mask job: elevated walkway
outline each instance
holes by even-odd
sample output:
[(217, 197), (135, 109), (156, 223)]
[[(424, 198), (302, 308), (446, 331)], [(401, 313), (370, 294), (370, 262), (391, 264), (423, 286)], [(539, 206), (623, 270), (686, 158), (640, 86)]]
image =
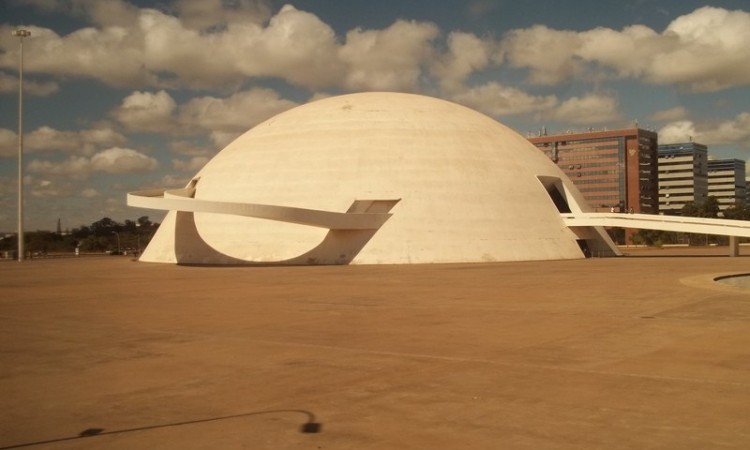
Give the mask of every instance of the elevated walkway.
[(642, 214), (612, 213), (561, 213), (564, 223), (569, 227), (616, 227), (667, 231), (730, 236), (730, 256), (737, 256), (739, 252), (738, 237), (750, 237), (750, 221), (722, 219)]

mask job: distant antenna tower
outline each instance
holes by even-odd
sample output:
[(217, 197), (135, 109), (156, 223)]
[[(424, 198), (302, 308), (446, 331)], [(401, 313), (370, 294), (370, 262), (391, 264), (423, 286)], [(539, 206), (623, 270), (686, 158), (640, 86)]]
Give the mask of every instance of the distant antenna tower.
[(59, 235), (63, 234), (62, 233), (61, 224), (61, 220), (62, 219), (58, 218), (57, 223), (56, 233)]

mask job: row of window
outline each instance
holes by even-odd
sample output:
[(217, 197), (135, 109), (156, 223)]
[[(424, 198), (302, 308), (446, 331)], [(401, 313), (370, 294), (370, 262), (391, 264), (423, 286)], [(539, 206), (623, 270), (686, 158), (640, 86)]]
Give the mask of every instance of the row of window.
[(587, 160), (594, 159), (601, 160), (607, 158), (611, 158), (613, 163), (614, 162), (618, 161), (618, 157), (617, 153), (608, 153), (604, 154), (600, 153), (593, 154), (589, 153), (568, 153), (564, 154), (558, 155), (558, 161), (570, 161)]
[[(579, 164), (569, 164), (566, 169), (572, 170), (576, 168), (580, 169), (583, 168), (583, 169), (595, 167), (610, 167), (619, 168), (617, 165), (617, 161), (607, 161), (603, 162), (594, 162)], [(559, 166), (564, 169), (564, 164)]]
[(593, 196), (585, 195), (585, 197), (587, 201), (600, 200), (611, 200), (618, 201), (620, 200), (620, 196), (616, 195), (608, 195), (610, 196), (605, 195), (597, 196)]
[[(587, 171), (580, 172), (576, 172), (576, 177), (580, 177), (583, 175), (589, 176), (598, 175), (618, 175), (618, 171), (616, 170), (585, 170)], [(568, 176), (571, 176), (573, 172), (569, 172), (565, 171)]]

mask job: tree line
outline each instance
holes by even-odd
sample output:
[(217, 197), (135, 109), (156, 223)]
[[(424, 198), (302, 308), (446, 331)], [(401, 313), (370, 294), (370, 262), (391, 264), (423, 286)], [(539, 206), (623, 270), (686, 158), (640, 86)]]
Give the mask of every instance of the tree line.
[[(691, 246), (710, 245), (728, 245), (728, 236), (723, 236), (653, 230), (640, 230), (632, 236), (632, 243), (638, 245), (659, 246), (673, 244), (686, 244)], [(680, 216), (690, 217), (719, 218), (738, 220), (750, 220), (750, 208), (740, 204), (731, 207), (721, 211), (718, 199), (710, 195), (704, 202), (687, 202), (681, 210)], [(748, 240), (741, 238), (741, 242)]]
[[(135, 220), (125, 220), (123, 224), (108, 217), (105, 217), (87, 226), (82, 225), (69, 231), (63, 232), (59, 229), (55, 232), (51, 231), (32, 231), (24, 233), (24, 243), (26, 255), (37, 256), (58, 253), (97, 253), (108, 252), (114, 254), (138, 253), (143, 250), (159, 227), (159, 223), (151, 222), (148, 216), (142, 216)], [(17, 248), (17, 235), (13, 234), (0, 238), (0, 252), (15, 252)]]

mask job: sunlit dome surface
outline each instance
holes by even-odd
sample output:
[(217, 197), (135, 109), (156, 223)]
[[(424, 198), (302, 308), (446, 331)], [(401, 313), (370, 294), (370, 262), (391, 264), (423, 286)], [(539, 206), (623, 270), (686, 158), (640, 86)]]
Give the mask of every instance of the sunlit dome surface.
[[(142, 257), (143, 261), (206, 264), (280, 263), (293, 264), (352, 264), (469, 262), (571, 259), (584, 257), (575, 233), (565, 226), (550, 191), (562, 191), (566, 206), (574, 211), (586, 211), (581, 195), (556, 165), (518, 133), (474, 110), (440, 99), (401, 93), (358, 93), (319, 100), (284, 112), (247, 131), (215, 156), (192, 180), (195, 200), (283, 206), (344, 213), (359, 199), (358, 211), (371, 205), (393, 215), (377, 230), (337, 230), (228, 214), (170, 212)], [(611, 251), (611, 242), (597, 230), (588, 230), (590, 243)]]

